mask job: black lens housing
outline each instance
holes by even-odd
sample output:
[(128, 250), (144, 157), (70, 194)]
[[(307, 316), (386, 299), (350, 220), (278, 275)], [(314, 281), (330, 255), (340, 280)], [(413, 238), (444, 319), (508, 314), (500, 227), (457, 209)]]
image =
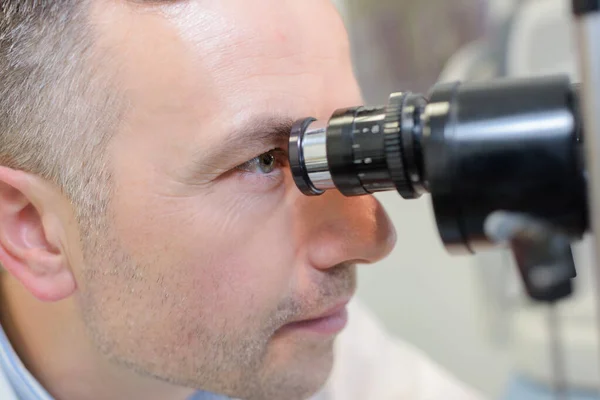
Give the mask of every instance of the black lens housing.
[[(581, 237), (589, 228), (582, 120), (578, 104), (578, 88), (564, 75), (466, 84), (454, 83), (436, 85), (427, 96), (407, 92), (392, 94), (387, 106), (349, 108), (336, 111), (328, 123), (326, 134), (326, 150), (329, 169), (334, 186), (346, 196), (357, 196), (395, 189), (404, 199), (417, 199), (427, 192), (431, 197), (439, 234), (450, 253), (474, 253), (493, 245), (484, 233), (484, 222), (493, 211), (511, 211), (528, 214), (548, 222), (570, 236)], [(302, 132), (315, 119), (309, 119), (296, 125), (290, 141), (290, 157), (295, 181), (304, 194), (317, 195), (324, 193), (311, 184), (309, 174), (302, 160), (302, 151), (292, 147), (302, 147)]]
[(583, 157), (583, 134), (578, 110), (576, 89), (565, 76), (548, 78), (500, 80), (491, 83), (466, 85), (454, 84), (438, 85), (430, 94), (429, 104), (424, 114), (423, 154), (425, 158), (425, 178), (430, 191), (439, 233), (448, 250), (453, 253), (474, 253), (491, 245), (483, 230), (485, 219), (494, 211), (511, 211), (527, 214), (548, 222), (569, 235), (579, 237), (588, 229), (587, 193)]

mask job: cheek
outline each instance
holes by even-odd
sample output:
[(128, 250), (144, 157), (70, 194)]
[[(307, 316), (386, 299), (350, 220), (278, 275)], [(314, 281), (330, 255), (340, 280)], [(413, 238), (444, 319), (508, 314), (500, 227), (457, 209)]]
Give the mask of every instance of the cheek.
[(242, 316), (270, 314), (277, 305), (291, 294), (294, 283), (297, 263), (295, 259), (294, 240), (289, 234), (291, 227), (291, 210), (284, 202), (269, 200), (268, 195), (243, 196), (216, 192), (197, 198), (174, 198), (154, 196), (127, 196), (134, 201), (121, 202), (117, 220), (119, 235), (127, 252), (143, 267), (151, 282), (159, 282), (180, 301), (182, 307), (195, 309), (197, 313), (224, 320), (229, 324), (243, 321)]

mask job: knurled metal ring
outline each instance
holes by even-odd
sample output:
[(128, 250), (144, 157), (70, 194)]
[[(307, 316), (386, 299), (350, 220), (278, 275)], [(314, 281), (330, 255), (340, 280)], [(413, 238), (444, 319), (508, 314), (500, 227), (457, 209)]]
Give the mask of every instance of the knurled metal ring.
[(403, 93), (396, 93), (391, 96), (386, 111), (386, 116), (384, 126), (384, 131), (386, 158), (388, 169), (392, 180), (397, 190), (402, 197), (406, 199), (415, 199), (415, 193), (412, 185), (408, 177), (403, 158), (403, 150), (401, 124), (401, 117), (403, 107), (407, 94)]

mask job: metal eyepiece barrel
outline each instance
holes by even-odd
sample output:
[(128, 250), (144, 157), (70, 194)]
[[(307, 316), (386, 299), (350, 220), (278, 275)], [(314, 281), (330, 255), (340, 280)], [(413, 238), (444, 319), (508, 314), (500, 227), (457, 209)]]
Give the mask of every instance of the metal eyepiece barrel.
[(327, 123), (310, 118), (299, 121), (294, 125), (290, 139), (290, 163), (296, 184), (306, 195), (319, 195), (330, 189), (337, 189), (347, 196), (365, 195), (383, 191), (397, 190), (406, 198), (416, 198), (425, 191), (418, 190), (421, 180), (420, 170), (422, 161), (419, 144), (420, 125), (416, 120), (426, 104), (425, 99), (420, 96), (409, 94), (394, 94), (391, 99), (390, 105), (381, 107), (361, 107), (338, 110)]
[(291, 158), (293, 174), (297, 184), (306, 195), (318, 195), (329, 189), (335, 189), (329, 168), (329, 163), (327, 157), (327, 125), (325, 121), (317, 121), (311, 118), (296, 123), (293, 129), (290, 141), (290, 145), (296, 157)]

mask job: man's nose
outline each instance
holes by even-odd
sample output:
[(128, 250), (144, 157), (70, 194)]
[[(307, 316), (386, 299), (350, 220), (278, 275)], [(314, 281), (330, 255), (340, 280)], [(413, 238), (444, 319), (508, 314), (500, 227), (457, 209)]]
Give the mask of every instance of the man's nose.
[(307, 248), (309, 261), (315, 268), (322, 269), (330, 268), (343, 263), (374, 263), (389, 255), (396, 242), (396, 232), (387, 214), (379, 202), (373, 196), (346, 197), (335, 191), (330, 191), (319, 197), (306, 198), (301, 206), (303, 223), (308, 244)]

